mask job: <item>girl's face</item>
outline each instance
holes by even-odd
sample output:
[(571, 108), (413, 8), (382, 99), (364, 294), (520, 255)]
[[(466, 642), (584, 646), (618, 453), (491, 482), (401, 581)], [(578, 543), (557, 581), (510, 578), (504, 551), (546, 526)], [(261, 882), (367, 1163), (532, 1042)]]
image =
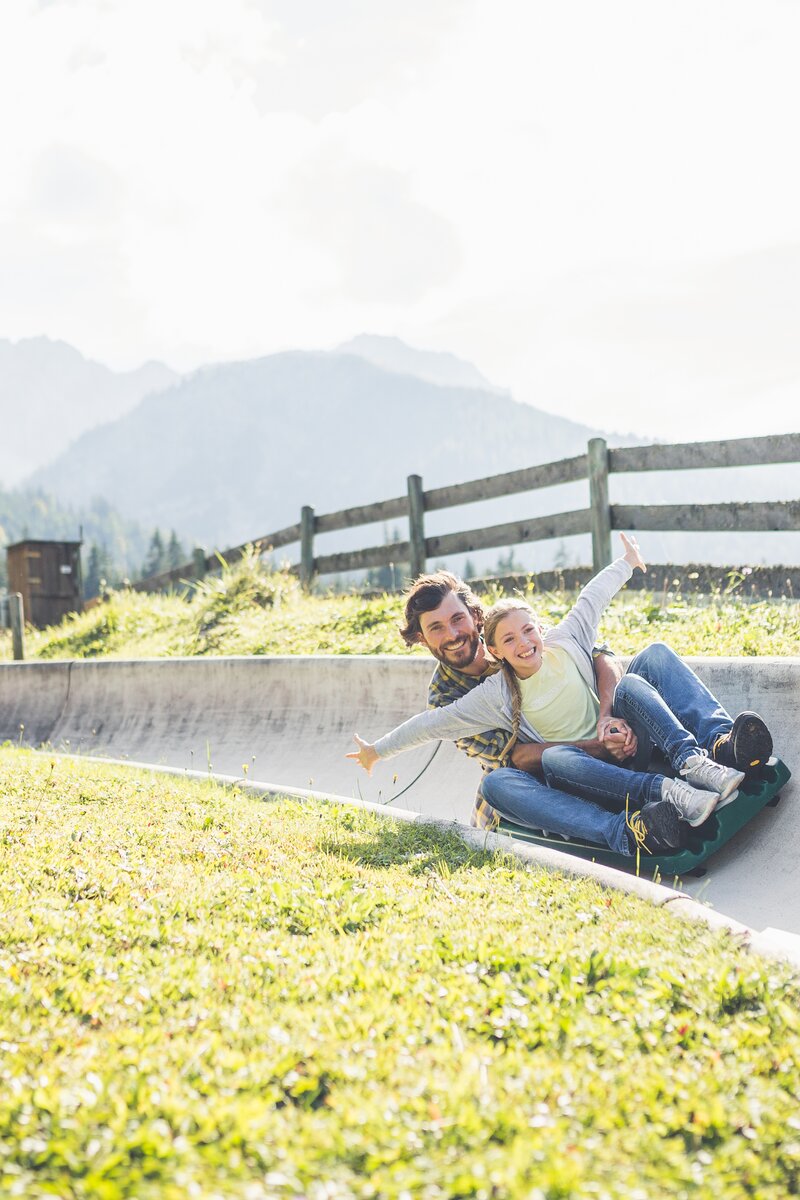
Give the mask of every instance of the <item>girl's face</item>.
[(491, 652), (497, 658), (506, 660), (519, 678), (529, 678), (540, 669), (542, 662), (543, 643), (541, 626), (532, 613), (528, 610), (521, 609), (510, 612), (499, 621), (496, 628), (494, 643), (490, 645)]

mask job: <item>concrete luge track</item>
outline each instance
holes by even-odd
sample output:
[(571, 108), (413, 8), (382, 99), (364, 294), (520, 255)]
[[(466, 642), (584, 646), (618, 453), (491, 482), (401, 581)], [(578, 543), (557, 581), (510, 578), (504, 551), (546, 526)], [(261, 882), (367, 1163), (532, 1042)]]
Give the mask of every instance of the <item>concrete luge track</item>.
[[(449, 744), (418, 749), (377, 767), (371, 779), (344, 756), (354, 731), (374, 738), (421, 708), (433, 664), (428, 658), (367, 657), (297, 657), (7, 663), (0, 668), (0, 737), (21, 744), (217, 773), (248, 778), (273, 785), (312, 790), (399, 807), (443, 819), (467, 822), (480, 768)], [(753, 928), (773, 927), (800, 935), (800, 790), (794, 778), (784, 790), (780, 805), (761, 814), (709, 862), (707, 877), (683, 882), (686, 891), (713, 904), (716, 909)], [(710, 658), (687, 660), (731, 712), (753, 707), (763, 715), (773, 732), (777, 752), (797, 774), (800, 770), (800, 659), (770, 658), (732, 659)]]

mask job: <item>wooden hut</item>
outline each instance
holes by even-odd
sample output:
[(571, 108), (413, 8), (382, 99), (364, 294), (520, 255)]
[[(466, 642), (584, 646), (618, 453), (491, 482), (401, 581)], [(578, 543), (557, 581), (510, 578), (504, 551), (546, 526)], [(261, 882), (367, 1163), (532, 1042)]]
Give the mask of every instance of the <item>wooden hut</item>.
[(59, 542), (39, 540), (26, 540), (7, 546), (8, 586), (11, 593), (17, 592), (22, 595), (25, 621), (40, 628), (59, 622), (66, 613), (82, 611), (82, 586), (80, 552), (81, 542)]

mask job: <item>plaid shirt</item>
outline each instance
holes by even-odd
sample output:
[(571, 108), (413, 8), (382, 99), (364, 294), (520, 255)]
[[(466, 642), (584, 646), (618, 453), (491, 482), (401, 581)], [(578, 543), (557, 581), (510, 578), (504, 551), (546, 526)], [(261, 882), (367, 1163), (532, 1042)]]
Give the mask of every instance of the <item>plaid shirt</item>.
[[(470, 676), (439, 661), (431, 680), (428, 693), (428, 709), (446, 706), (461, 698), (487, 678), (501, 669), (499, 664), (489, 663), (481, 676)], [(489, 772), (501, 766), (509, 765), (502, 752), (509, 739), (509, 730), (497, 729), (472, 736), (457, 739), (455, 745), (469, 756), (478, 758), (483, 772)], [(500, 824), (500, 815), (483, 797), (479, 786), (473, 805), (469, 823), (474, 827), (491, 830)], [(613, 656), (607, 644), (595, 645), (592, 654), (593, 658), (603, 653)]]
[[(437, 666), (430, 683), (428, 695), (428, 708), (434, 708), (446, 706), (461, 698), (500, 668), (498, 663), (488, 664), (481, 676), (471, 676), (440, 662)], [(506, 764), (502, 757), (502, 752), (509, 739), (509, 730), (497, 729), (469, 737), (456, 739), (456, 747), (472, 757), (477, 757), (484, 772)], [(475, 827), (490, 830), (496, 828), (500, 820), (499, 814), (482, 796), (479, 788), (475, 798), (469, 824)]]

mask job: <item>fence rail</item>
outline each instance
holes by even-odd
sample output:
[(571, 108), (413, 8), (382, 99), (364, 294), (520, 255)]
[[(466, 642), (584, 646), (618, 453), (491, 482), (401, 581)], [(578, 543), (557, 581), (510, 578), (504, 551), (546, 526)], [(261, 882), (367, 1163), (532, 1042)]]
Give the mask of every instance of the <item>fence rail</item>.
[[(319, 515), (309, 506), (303, 506), (299, 523), (251, 540), (259, 553), (300, 543), (300, 558), (291, 568), (308, 587), (315, 576), (408, 562), (413, 577), (426, 569), (427, 559), (587, 533), (592, 533), (593, 569), (598, 570), (611, 560), (611, 532), (618, 529), (695, 532), (758, 531), (800, 531), (800, 499), (788, 501), (665, 505), (610, 505), (608, 477), (612, 474), (800, 463), (800, 433), (711, 442), (656, 445), (610, 449), (603, 438), (590, 439), (586, 454), (454, 485), (424, 490), (420, 475), (408, 476), (406, 495)], [(456, 533), (426, 536), (424, 526), (426, 513), (586, 479), (589, 485), (590, 508), (531, 518)], [(408, 540), (324, 555), (314, 555), (314, 536), (400, 518), (408, 519)], [(218, 560), (198, 548), (192, 561), (174, 570), (139, 581), (133, 587), (143, 591), (165, 590), (184, 580), (200, 579)], [(225, 562), (234, 562), (245, 552), (246, 544), (220, 552)]]

